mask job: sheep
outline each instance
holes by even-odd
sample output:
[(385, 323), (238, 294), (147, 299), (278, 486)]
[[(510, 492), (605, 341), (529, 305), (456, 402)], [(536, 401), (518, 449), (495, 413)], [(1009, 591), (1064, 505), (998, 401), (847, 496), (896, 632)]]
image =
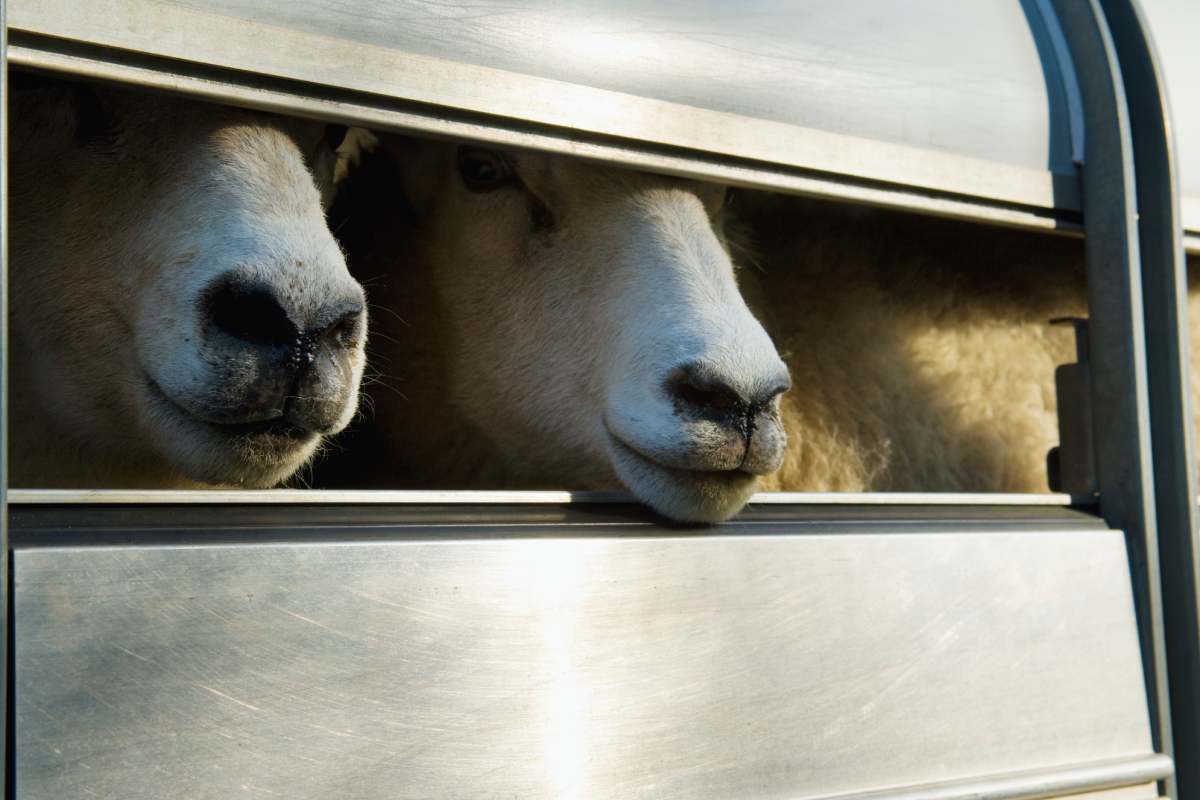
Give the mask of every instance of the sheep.
[[(773, 397), (784, 434), (767, 429), (783, 457), (763, 460), (753, 486), (766, 491), (1047, 492), (1046, 452), (1058, 442), (1055, 367), (1076, 357), (1072, 331), (1049, 323), (1056, 317), (1087, 316), (1081, 240), (747, 191), (736, 192), (732, 209), (717, 210), (726, 189), (585, 165), (566, 157), (482, 151), (507, 182), (507, 195), (472, 195), (453, 172), (455, 159), (472, 158), (480, 149), (395, 140), (390, 155), (375, 156), (367, 173), (352, 178), (344, 207), (352, 266), (377, 293), (381, 382), (370, 390), (377, 408), (372, 422), (345, 445), (363, 469), (341, 477), (353, 486), (370, 483), (362, 470), (378, 470), (378, 482), (395, 487), (625, 488), (666, 516), (685, 521), (717, 521), (737, 511), (748, 491), (731, 494), (719, 505), (661, 496), (662, 487), (614, 470), (590, 425), (598, 399), (622, 401), (608, 363), (594, 354), (624, 347), (621, 332), (640, 337), (644, 348), (624, 376), (662, 376), (662, 364), (681, 359), (670, 335), (684, 340), (726, 326), (722, 316), (681, 306), (693, 318), (680, 321), (671, 297), (652, 283), (657, 270), (695, 263), (651, 254), (638, 220), (613, 225), (609, 207), (664, 185), (699, 201), (683, 213), (693, 234), (714, 237), (705, 257), (720, 263), (732, 321), (718, 336), (731, 359), (769, 365), (776, 389), (788, 385), (765, 355), (772, 339), (788, 366), (793, 391)], [(670, 212), (651, 204), (630, 204), (652, 227)], [(644, 386), (672, 398), (672, 383), (660, 380)], [(729, 249), (744, 263), (734, 281)], [(747, 307), (757, 315), (770, 338), (749, 322)], [(645, 355), (657, 347), (671, 355), (663, 361)], [(580, 213), (595, 225), (581, 237)], [(1194, 325), (1200, 306), (1194, 294), (1191, 307)], [(701, 470), (720, 462), (697, 460)]]
[(805, 388), (786, 397), (783, 413), (791, 444), (782, 467), (763, 487), (768, 490), (802, 491), (1047, 492), (1046, 454), (1058, 442), (1055, 366), (1075, 360), (1072, 329), (1050, 324), (1055, 317), (1087, 316), (1081, 241), (959, 222), (786, 198), (749, 198), (757, 236), (754, 247), (767, 271), (755, 275), (773, 300), (764, 306), (768, 327), (777, 337), (796, 384)]
[(371, 424), (340, 443), (346, 457), (328, 462), (316, 480), (371, 486), (359, 468), (376, 471), (375, 485), (404, 486), (623, 487), (667, 517), (692, 521), (724, 520), (742, 507), (762, 476), (777, 470), (785, 448), (778, 398), (790, 386), (786, 370), (768, 336), (740, 296), (719, 226), (725, 192), (721, 187), (626, 171), (551, 155), (385, 137), (381, 149), (350, 178), (335, 216), (356, 273), (369, 286), (376, 309), (372, 360), (385, 376), (369, 390), (375, 408)]
[(347, 270), (342, 252), (326, 225), (321, 195), (330, 193), (338, 128), (180, 99), (15, 74), (11, 83), (10, 182), (11, 377), (10, 448), (11, 484), (22, 487), (121, 488), (183, 488), (204, 485), (268, 487), (287, 479), (309, 459), (324, 438), (344, 427), (356, 411), (367, 325), (364, 292)]
[[(767, 326), (779, 343), (796, 385), (806, 387), (785, 397), (783, 414), (790, 444), (782, 468), (763, 483), (763, 490), (895, 492), (1045, 492), (1051, 490), (1046, 456), (1059, 440), (1055, 367), (1077, 359), (1072, 328), (1051, 323), (1053, 319), (1088, 316), (1083, 246), (1080, 239), (792, 198), (751, 198), (759, 256), (770, 272), (757, 274), (773, 301), (764, 305)], [(1198, 271), (1194, 269), (1189, 301), (1192, 330), (1200, 320), (1200, 294), (1193, 288)], [(1200, 363), (1191, 348), (1193, 391), (1199, 389)]]

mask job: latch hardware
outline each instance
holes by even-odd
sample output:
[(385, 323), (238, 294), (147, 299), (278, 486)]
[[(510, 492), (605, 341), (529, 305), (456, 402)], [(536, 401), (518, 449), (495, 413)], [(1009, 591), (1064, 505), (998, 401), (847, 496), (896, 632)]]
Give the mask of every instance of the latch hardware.
[(1058, 366), (1055, 373), (1059, 436), (1059, 445), (1050, 450), (1046, 458), (1050, 490), (1075, 495), (1090, 495), (1097, 491), (1097, 481), (1093, 440), (1093, 420), (1088, 335), (1088, 322), (1086, 318), (1069, 317), (1050, 320), (1051, 324), (1074, 326), (1077, 362)]

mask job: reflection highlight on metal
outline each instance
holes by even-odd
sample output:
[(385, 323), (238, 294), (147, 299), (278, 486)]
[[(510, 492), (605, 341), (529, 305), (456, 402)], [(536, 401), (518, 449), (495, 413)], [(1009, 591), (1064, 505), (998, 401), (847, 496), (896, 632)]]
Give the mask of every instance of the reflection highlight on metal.
[(533, 572), (531, 584), (541, 611), (539, 624), (547, 659), (550, 678), (543, 700), (545, 707), (543, 711), (548, 720), (543, 755), (550, 778), (548, 787), (554, 796), (566, 800), (585, 797), (585, 767), (589, 743), (584, 720), (593, 715), (586, 704), (588, 694), (581, 681), (580, 670), (575, 658), (577, 647), (574, 632), (586, 624), (581, 611), (584, 590), (582, 554), (568, 542), (558, 546), (532, 549), (529, 560)]

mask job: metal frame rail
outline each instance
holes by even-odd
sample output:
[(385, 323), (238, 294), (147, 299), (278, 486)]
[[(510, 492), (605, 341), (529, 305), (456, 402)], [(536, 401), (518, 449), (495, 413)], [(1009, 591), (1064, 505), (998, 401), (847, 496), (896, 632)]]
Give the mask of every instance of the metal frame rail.
[(1200, 675), (1200, 564), (1197, 560), (1197, 493), (1193, 421), (1189, 399), (1189, 355), (1186, 264), (1183, 253), (1180, 184), (1163, 73), (1145, 19), (1134, 0), (1101, 0), (1113, 37), (1126, 93), (1134, 156), (1146, 344), (1146, 354), (1157, 523), (1161, 560), (1160, 573), (1174, 751), (1181, 756), (1176, 759), (1176, 796), (1190, 800), (1200, 797), (1200, 694), (1196, 676)]
[(7, 29), (5, 9), (5, 0), (0, 0), (0, 617), (4, 618), (0, 632), (0, 683), (4, 687), (0, 702), (0, 754), (0, 785), (5, 797), (10, 796), (9, 781), (9, 750), (8, 727), (10, 690), (8, 665), (9, 611), (9, 555), (7, 497), (7, 360), (7, 229), (8, 225), (7, 144)]
[[(1187, 800), (1200, 797), (1200, 764), (1196, 764), (1197, 710), (1194, 675), (1197, 664), (1195, 526), (1196, 492), (1188, 386), (1186, 290), (1178, 194), (1163, 81), (1141, 14), (1132, 0), (1053, 0), (1082, 89), (1086, 136), (1082, 172), (1089, 311), (1089, 339), (1095, 451), (1101, 514), (1110, 525), (1126, 530), (1141, 628), (1146, 683), (1156, 747), (1169, 754), (1178, 753), (1176, 779), (1164, 781), (1162, 793)], [(1167, 558), (1160, 558), (1160, 536)]]

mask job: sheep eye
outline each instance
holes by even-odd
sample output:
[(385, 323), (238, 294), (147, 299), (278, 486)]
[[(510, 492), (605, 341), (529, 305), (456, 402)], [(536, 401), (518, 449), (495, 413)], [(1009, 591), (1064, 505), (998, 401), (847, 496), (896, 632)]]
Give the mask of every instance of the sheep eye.
[(502, 155), (493, 151), (467, 148), (460, 148), (458, 152), (458, 168), (464, 184), (468, 190), (475, 192), (485, 192), (492, 191), (511, 181), (515, 177), (511, 166)]

